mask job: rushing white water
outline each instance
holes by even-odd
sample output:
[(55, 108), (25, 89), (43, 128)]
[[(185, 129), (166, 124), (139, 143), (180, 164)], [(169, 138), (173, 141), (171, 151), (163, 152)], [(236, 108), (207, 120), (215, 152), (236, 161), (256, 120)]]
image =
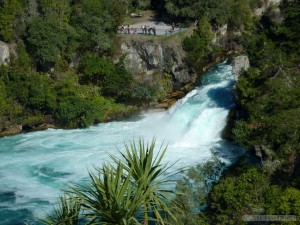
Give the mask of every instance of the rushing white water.
[(61, 189), (66, 187), (71, 182), (79, 182), (87, 177), (87, 169), (110, 160), (108, 154), (117, 154), (117, 148), (122, 149), (124, 144), (140, 137), (150, 141), (155, 135), (159, 144), (163, 142), (169, 145), (165, 160), (167, 162), (173, 163), (179, 160), (175, 165), (174, 169), (185, 166), (192, 165), (205, 161), (216, 155), (229, 162), (241, 151), (238, 147), (221, 139), (220, 134), (226, 123), (226, 118), (230, 108), (234, 106), (233, 98), (230, 91), (234, 83), (230, 65), (222, 63), (208, 71), (201, 81), (201, 85), (175, 104), (169, 111), (145, 115), (134, 121), (113, 122), (100, 124), (86, 129), (64, 130), (50, 129), (46, 131), (29, 133), (0, 139), (0, 224), (23, 224), (21, 220), (29, 219), (34, 215), (39, 215), (48, 210), (51, 204), (56, 201)]

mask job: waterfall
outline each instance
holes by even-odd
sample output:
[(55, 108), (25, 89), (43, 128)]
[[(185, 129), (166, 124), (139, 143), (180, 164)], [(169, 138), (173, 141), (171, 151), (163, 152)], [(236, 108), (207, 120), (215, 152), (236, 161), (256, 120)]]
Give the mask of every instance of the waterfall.
[(0, 139), (0, 221), (4, 224), (21, 224), (24, 219), (40, 215), (50, 209), (52, 203), (56, 202), (62, 188), (66, 188), (72, 182), (82, 182), (87, 176), (87, 169), (91, 168), (109, 160), (109, 154), (118, 154), (117, 149), (122, 150), (124, 144), (142, 137), (146, 141), (156, 137), (158, 146), (162, 143), (168, 144), (168, 150), (165, 157), (164, 162), (176, 163), (174, 169), (184, 166), (192, 166), (210, 159), (216, 155), (226, 162), (230, 162), (238, 155), (239, 147), (221, 139), (220, 134), (226, 123), (226, 118), (230, 109), (234, 106), (231, 90), (235, 82), (231, 72), (232, 67), (224, 62), (209, 70), (203, 77), (199, 86), (189, 93), (172, 107), (168, 111), (143, 115), (142, 117), (134, 121), (125, 121), (104, 123), (85, 129), (64, 130), (60, 129), (51, 129), (43, 131), (28, 133)]

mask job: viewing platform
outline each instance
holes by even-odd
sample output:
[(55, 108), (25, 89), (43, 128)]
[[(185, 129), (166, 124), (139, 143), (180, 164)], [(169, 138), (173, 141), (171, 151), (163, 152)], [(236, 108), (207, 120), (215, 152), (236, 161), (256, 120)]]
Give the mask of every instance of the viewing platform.
[(130, 25), (123, 25), (119, 26), (118, 31), (119, 34), (138, 35), (149, 35), (166, 36), (174, 34), (184, 30), (186, 29), (179, 26), (173, 25), (168, 25), (162, 22), (157, 23), (157, 22), (148, 21), (143, 23), (138, 23)]

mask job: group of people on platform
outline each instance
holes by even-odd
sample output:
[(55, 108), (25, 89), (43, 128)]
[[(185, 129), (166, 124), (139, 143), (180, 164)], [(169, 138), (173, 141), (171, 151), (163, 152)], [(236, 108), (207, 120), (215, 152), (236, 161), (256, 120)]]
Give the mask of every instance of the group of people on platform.
[(141, 26), (142, 32), (143, 34), (147, 34), (151, 35), (151, 33), (152, 31), (155, 36), (156, 34), (156, 30), (155, 26), (151, 27), (149, 26), (143, 25)]
[[(118, 29), (122, 32), (126, 34), (139, 34), (137, 33), (152, 35), (150, 34), (156, 35), (156, 30), (155, 26), (151, 27), (147, 25), (142, 25), (141, 28), (140, 28), (142, 32), (138, 32), (138, 28), (134, 27), (130, 27), (130, 25), (120, 25), (122, 26)], [(166, 29), (166, 34), (171, 33), (173, 33), (175, 31), (175, 27), (176, 27), (175, 23), (172, 23), (170, 29)], [(181, 28), (179, 25), (179, 29), (181, 32)]]
[[(130, 27), (128, 24), (127, 26), (123, 25), (120, 27), (120, 31), (128, 34), (137, 34), (137, 28), (135, 27)], [(147, 34), (151, 35), (153, 32), (153, 35), (156, 35), (156, 30), (155, 26), (151, 27), (149, 26), (143, 25), (141, 26), (142, 34)]]

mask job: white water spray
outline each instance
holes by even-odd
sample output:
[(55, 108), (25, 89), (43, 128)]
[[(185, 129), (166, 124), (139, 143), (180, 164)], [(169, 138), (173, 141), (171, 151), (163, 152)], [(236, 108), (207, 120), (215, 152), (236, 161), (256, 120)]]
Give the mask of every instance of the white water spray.
[(172, 163), (179, 160), (175, 165), (174, 169), (203, 162), (211, 158), (213, 154), (211, 150), (216, 154), (228, 160), (235, 155), (234, 151), (235, 147), (220, 139), (220, 134), (226, 123), (226, 118), (230, 109), (234, 105), (230, 90), (234, 83), (230, 65), (223, 63), (212, 69), (203, 77), (201, 86), (192, 91), (185, 97), (178, 101), (169, 111), (144, 115), (142, 119), (135, 121), (112, 122), (100, 124), (87, 129), (63, 130), (50, 129), (46, 131), (29, 133), (0, 139), (0, 221), (4, 221), (3, 224), (18, 224), (19, 220), (29, 217), (32, 211), (36, 215), (49, 210), (51, 203), (55, 202), (62, 188), (66, 188), (70, 182), (79, 182), (87, 177), (87, 168), (92, 168), (93, 165), (100, 165), (104, 162), (110, 160), (108, 154), (117, 154), (117, 148), (123, 150), (123, 144), (142, 137), (150, 142), (154, 135), (157, 139), (158, 145), (163, 142), (169, 145), (164, 161)]

